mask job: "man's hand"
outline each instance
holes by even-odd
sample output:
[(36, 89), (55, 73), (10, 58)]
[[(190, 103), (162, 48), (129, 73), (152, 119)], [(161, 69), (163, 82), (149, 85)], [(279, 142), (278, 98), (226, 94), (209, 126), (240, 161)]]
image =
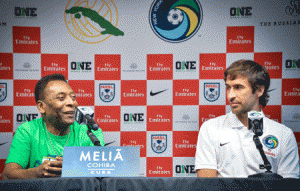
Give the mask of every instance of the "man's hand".
[(27, 179), (32, 178), (59, 177), (61, 176), (62, 168), (62, 164), (63, 158), (61, 157), (57, 157), (55, 161), (51, 161), (47, 160), (37, 167), (26, 169), (22, 169), (24, 168), (20, 165), (16, 163), (9, 163), (5, 165), (5, 169), (1, 175), (3, 180), (10, 179)]
[(62, 172), (62, 166), (63, 158), (61, 157), (56, 157), (56, 159), (55, 161), (51, 161), (47, 160), (42, 163), (38, 168), (37, 166), (37, 173), (38, 173), (40, 177), (48, 177), (46, 178), (55, 177), (60, 177)]

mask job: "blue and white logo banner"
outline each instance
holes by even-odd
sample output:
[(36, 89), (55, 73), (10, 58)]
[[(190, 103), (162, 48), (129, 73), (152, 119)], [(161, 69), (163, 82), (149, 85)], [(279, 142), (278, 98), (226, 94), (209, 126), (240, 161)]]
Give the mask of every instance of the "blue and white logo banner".
[(115, 95), (115, 84), (99, 84), (99, 92), (100, 90), (99, 95), (101, 100), (105, 102), (110, 102), (114, 99)]
[(7, 95), (7, 83), (0, 83), (0, 102), (4, 101), (6, 99)]
[(204, 83), (204, 96), (207, 101), (213, 102), (217, 100), (219, 98), (220, 94), (220, 83)]
[(167, 148), (167, 135), (163, 134), (154, 134), (156, 135), (151, 135), (151, 145), (152, 149), (154, 152), (160, 154), (158, 153), (163, 153)]

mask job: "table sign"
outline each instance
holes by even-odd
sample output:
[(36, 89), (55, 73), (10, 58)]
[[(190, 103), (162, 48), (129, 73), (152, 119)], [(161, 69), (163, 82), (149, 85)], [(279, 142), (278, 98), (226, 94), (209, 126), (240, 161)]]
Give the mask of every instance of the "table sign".
[(65, 147), (64, 150), (63, 162), (62, 171), (62, 177), (126, 177), (139, 176), (139, 171), (140, 147), (123, 147), (119, 146), (101, 147), (94, 147), (85, 146), (81, 147)]

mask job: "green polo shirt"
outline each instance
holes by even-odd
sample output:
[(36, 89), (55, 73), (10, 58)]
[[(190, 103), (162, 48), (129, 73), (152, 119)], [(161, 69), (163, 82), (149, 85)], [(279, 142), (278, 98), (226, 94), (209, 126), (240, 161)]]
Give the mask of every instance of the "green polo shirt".
[[(58, 136), (51, 134), (46, 128), (43, 118), (39, 118), (31, 121), (30, 122), (26, 122), (19, 126), (14, 136), (6, 163), (16, 163), (20, 165), (25, 169), (39, 166), (42, 162), (44, 157), (49, 157), (54, 158), (57, 156), (56, 152), (63, 156), (63, 150), (65, 146), (94, 146), (90, 139), (87, 135), (87, 125), (80, 125), (75, 121), (70, 127), (70, 135)], [(97, 131), (92, 131), (99, 140), (101, 145), (104, 146), (104, 142), (102, 130), (98, 129)]]

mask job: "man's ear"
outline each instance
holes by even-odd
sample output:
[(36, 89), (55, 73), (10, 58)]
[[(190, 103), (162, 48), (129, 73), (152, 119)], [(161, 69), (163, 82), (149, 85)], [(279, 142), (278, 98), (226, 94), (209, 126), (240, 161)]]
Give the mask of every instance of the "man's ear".
[(265, 86), (259, 86), (257, 90), (256, 91), (257, 96), (260, 97), (263, 95), (265, 88)]
[(43, 101), (39, 100), (38, 99), (37, 105), (38, 111), (42, 114), (46, 113), (45, 112), (45, 103)]

